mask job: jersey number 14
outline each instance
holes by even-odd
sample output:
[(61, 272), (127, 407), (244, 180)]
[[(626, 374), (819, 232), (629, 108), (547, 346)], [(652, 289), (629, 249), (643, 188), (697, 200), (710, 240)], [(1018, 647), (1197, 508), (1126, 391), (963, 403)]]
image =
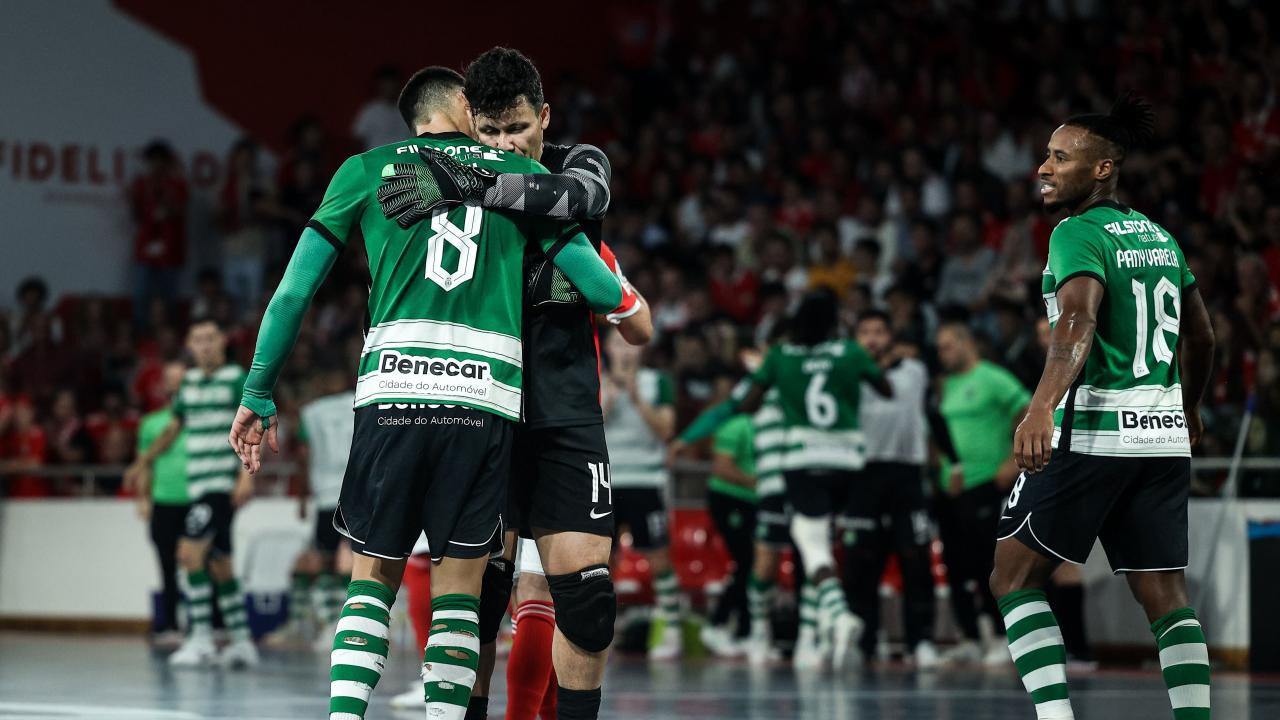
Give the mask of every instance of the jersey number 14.
[[(1161, 277), (1151, 294), (1151, 305), (1154, 312), (1155, 327), (1148, 329), (1148, 297), (1146, 284), (1134, 278), (1131, 284), (1136, 310), (1136, 342), (1132, 370), (1135, 379), (1144, 377), (1150, 373), (1147, 361), (1148, 336), (1152, 353), (1157, 363), (1170, 364), (1175, 356), (1165, 333), (1172, 333), (1176, 339), (1180, 329), (1179, 320), (1180, 290), (1168, 277)], [(1166, 308), (1167, 299), (1172, 299), (1172, 314)]]
[[(435, 231), (427, 240), (426, 277), (447, 292), (470, 280), (474, 275), (478, 248), (475, 238), (480, 233), (483, 211), (479, 206), (465, 206), (465, 215), (462, 229), (453, 224), (448, 217), (449, 208), (443, 207), (436, 209), (431, 216), (431, 228)], [(456, 269), (449, 271), (443, 265), (445, 244), (457, 250), (459, 254)]]

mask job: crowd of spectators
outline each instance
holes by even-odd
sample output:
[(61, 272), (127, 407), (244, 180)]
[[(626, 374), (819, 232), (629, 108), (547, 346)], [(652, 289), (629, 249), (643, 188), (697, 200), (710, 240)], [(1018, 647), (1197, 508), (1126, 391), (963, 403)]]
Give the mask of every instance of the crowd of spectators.
[[(1264, 5), (1186, 0), (1165, 3), (1009, 2), (991, 3), (675, 3), (631, 16), (619, 34), (641, 28), (652, 43), (620, 43), (603, 82), (568, 75), (543, 78), (554, 113), (548, 139), (594, 143), (606, 151), (612, 162), (614, 190), (605, 235), (633, 283), (650, 301), (658, 334), (649, 357), (677, 378), (679, 421), (686, 422), (740, 373), (738, 351), (764, 338), (804, 289), (825, 285), (838, 293), (846, 323), (872, 305), (889, 311), (898, 336), (929, 362), (938, 318), (967, 317), (982, 339), (985, 353), (1033, 388), (1042, 366), (1036, 321), (1044, 312), (1038, 284), (1055, 218), (1041, 211), (1033, 183), (1045, 142), (1055, 126), (1074, 112), (1106, 111), (1117, 94), (1130, 89), (1148, 98), (1157, 109), (1157, 142), (1125, 160), (1121, 198), (1159, 222), (1180, 242), (1213, 316), (1219, 344), (1203, 454), (1229, 456), (1249, 394), (1256, 388), (1258, 418), (1246, 442), (1249, 454), (1280, 455), (1280, 115), (1280, 45), (1270, 42), (1278, 13)], [(175, 294), (174, 272), (184, 264), (187, 189), (181, 165), (162, 141), (146, 149), (147, 169), (130, 187), (140, 279), (133, 300), (86, 298), (54, 303), (38, 278), (18, 288), (16, 309), (0, 320), (0, 468), (29, 464), (120, 463), (129, 457), (137, 414), (162, 403), (161, 362), (181, 353), (184, 318), (211, 313), (228, 323), (236, 360), (247, 364), (262, 309), (297, 237), (342, 155), (387, 132), (389, 100), (402, 78), (388, 67), (378, 72), (378, 93), (352, 122), (352, 138), (327, 137), (315, 118), (300, 118), (273, 172), (255, 140), (245, 138), (229, 150), (229, 173), (215, 199), (220, 265), (201, 269), (193, 286)], [(352, 366), (360, 350), (366, 273), (362, 253), (348, 251), (317, 299), (280, 387), (282, 413), (295, 412), (320, 368)]]

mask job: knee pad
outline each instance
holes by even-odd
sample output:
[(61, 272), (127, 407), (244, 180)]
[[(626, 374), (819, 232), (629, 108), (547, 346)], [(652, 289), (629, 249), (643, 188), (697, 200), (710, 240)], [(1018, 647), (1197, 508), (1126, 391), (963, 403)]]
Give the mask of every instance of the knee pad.
[(586, 567), (573, 573), (546, 576), (555, 607), (556, 624), (565, 637), (576, 646), (588, 652), (603, 652), (612, 643), (617, 607), (616, 597), (609, 567), (603, 563)]
[(790, 527), (793, 540), (797, 547), (807, 577), (815, 577), (818, 571), (824, 568), (833, 568), (835, 564), (831, 546), (829, 517), (808, 517), (797, 513), (792, 516)]
[(514, 567), (512, 563), (503, 558), (493, 558), (487, 563), (483, 577), (479, 611), (479, 638), (481, 645), (496, 641), (502, 619), (506, 612), (512, 591)]

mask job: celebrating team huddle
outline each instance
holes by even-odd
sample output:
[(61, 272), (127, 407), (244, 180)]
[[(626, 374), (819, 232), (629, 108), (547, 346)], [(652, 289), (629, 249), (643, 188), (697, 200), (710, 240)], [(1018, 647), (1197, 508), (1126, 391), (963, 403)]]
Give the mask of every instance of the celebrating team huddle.
[[(260, 470), (263, 444), (276, 448), (277, 418), (272, 392), (312, 297), (352, 238), (362, 234), (371, 277), (367, 328), (354, 386), (352, 446), (331, 523), (354, 551), (351, 578), (332, 636), (330, 720), (363, 720), (388, 657), (390, 616), (409, 556), (424, 551), (432, 558), (429, 629), (423, 650), (421, 699), (431, 719), (485, 718), (499, 626), (514, 594), (521, 609), (555, 616), (555, 637), (534, 661), (543, 693), (521, 698), (525, 718), (549, 704), (562, 720), (595, 719), (618, 606), (610, 564), (618, 521), (628, 525), (656, 565), (666, 561), (661, 449), (673, 430), (664, 377), (638, 372), (628, 346), (644, 345), (654, 333), (648, 306), (627, 280), (600, 230), (610, 199), (610, 161), (598, 147), (543, 143), (551, 117), (535, 67), (519, 52), (495, 47), (460, 74), (441, 66), (422, 69), (405, 84), (398, 106), (413, 137), (353, 156), (340, 166), (303, 234), (265, 315), (229, 439), (247, 472)], [(1199, 408), (1214, 344), (1208, 317), (1182, 253), (1167, 232), (1116, 198), (1123, 157), (1151, 134), (1152, 117), (1144, 102), (1126, 97), (1107, 115), (1076, 116), (1054, 131), (1040, 174), (1044, 203), (1071, 211), (1052, 234), (1042, 288), (1052, 333), (1044, 373), (1011, 442), (1018, 469), (999, 518), (991, 591), (1007, 634), (1008, 651), (1042, 720), (1074, 718), (1067, 690), (1063, 638), (1042, 589), (1060, 562), (1082, 563), (1099, 538), (1116, 573), (1124, 573), (1152, 624), (1175, 718), (1209, 717), (1209, 669), (1204, 637), (1186, 594), (1188, 458), (1200, 431)], [(703, 414), (674, 444), (675, 451), (719, 430), (735, 413), (752, 469), (758, 530), (743, 546), (753, 570), (739, 581), (752, 662), (771, 662), (768, 609), (781, 547), (795, 545), (804, 579), (796, 665), (803, 671), (856, 664), (872, 648), (864, 633), (878, 624), (874, 583), (884, 562), (878, 534), (902, 556), (914, 613), (930, 622), (925, 505), (918, 480), (926, 463), (925, 369), (890, 350), (887, 320), (872, 312), (857, 320), (859, 342), (839, 336), (838, 303), (828, 292), (806, 294), (733, 398)], [(679, 643), (675, 576), (667, 570), (654, 581), (673, 630), (666, 646)], [(600, 329), (621, 374), (601, 387)], [(931, 633), (910, 638), (921, 667), (933, 661)], [(844, 581), (831, 545), (835, 527), (846, 531)], [(220, 383), (234, 373), (211, 365), (190, 383)], [(214, 500), (229, 496), (235, 472), (220, 469)], [(215, 533), (201, 533), (203, 552), (222, 549)], [(613, 469), (606, 437), (612, 423), (619, 452)], [(889, 441), (895, 431), (915, 439), (899, 447)]]

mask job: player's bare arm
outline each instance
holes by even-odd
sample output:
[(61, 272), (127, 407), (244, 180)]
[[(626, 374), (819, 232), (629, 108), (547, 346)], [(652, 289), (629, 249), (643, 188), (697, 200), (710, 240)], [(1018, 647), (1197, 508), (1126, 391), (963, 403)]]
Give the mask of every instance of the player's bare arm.
[(165, 452), (173, 443), (181, 432), (183, 423), (175, 416), (151, 445), (137, 457), (135, 461), (127, 468), (124, 477), (125, 487), (132, 489), (140, 496), (145, 489), (149, 493), (151, 479), (150, 474), (155, 459)]
[(711, 472), (716, 476), (736, 485), (747, 488), (754, 488), (756, 484), (756, 476), (744, 472), (736, 463), (731, 453), (717, 452), (713, 455)]
[(1181, 308), (1182, 316), (1178, 345), (1184, 407), (1190, 442), (1194, 447), (1202, 436), (1203, 426), (1200, 411), (1200, 404), (1210, 378), (1214, 353), (1215, 337), (1208, 312), (1197, 288), (1193, 287), (1184, 291)]
[(884, 374), (881, 374), (867, 379), (868, 385), (880, 396), (886, 398), (893, 398), (893, 389), (887, 378)]
[[(648, 303), (640, 293), (627, 283), (624, 287), (624, 291), (629, 289), (635, 295), (635, 311), (630, 315), (618, 321), (616, 326), (621, 336), (631, 345), (647, 345), (653, 337), (653, 327), (651, 313)], [(607, 314), (605, 319), (610, 319)]]
[(1054, 412), (1085, 364), (1091, 348), (1097, 323), (1097, 311), (1103, 297), (1104, 285), (1093, 277), (1079, 276), (1068, 281), (1056, 291), (1061, 314), (1053, 328), (1043, 373), (1024, 417), (1014, 434), (1014, 459), (1023, 471), (1038, 472), (1049, 462), (1054, 428)]

